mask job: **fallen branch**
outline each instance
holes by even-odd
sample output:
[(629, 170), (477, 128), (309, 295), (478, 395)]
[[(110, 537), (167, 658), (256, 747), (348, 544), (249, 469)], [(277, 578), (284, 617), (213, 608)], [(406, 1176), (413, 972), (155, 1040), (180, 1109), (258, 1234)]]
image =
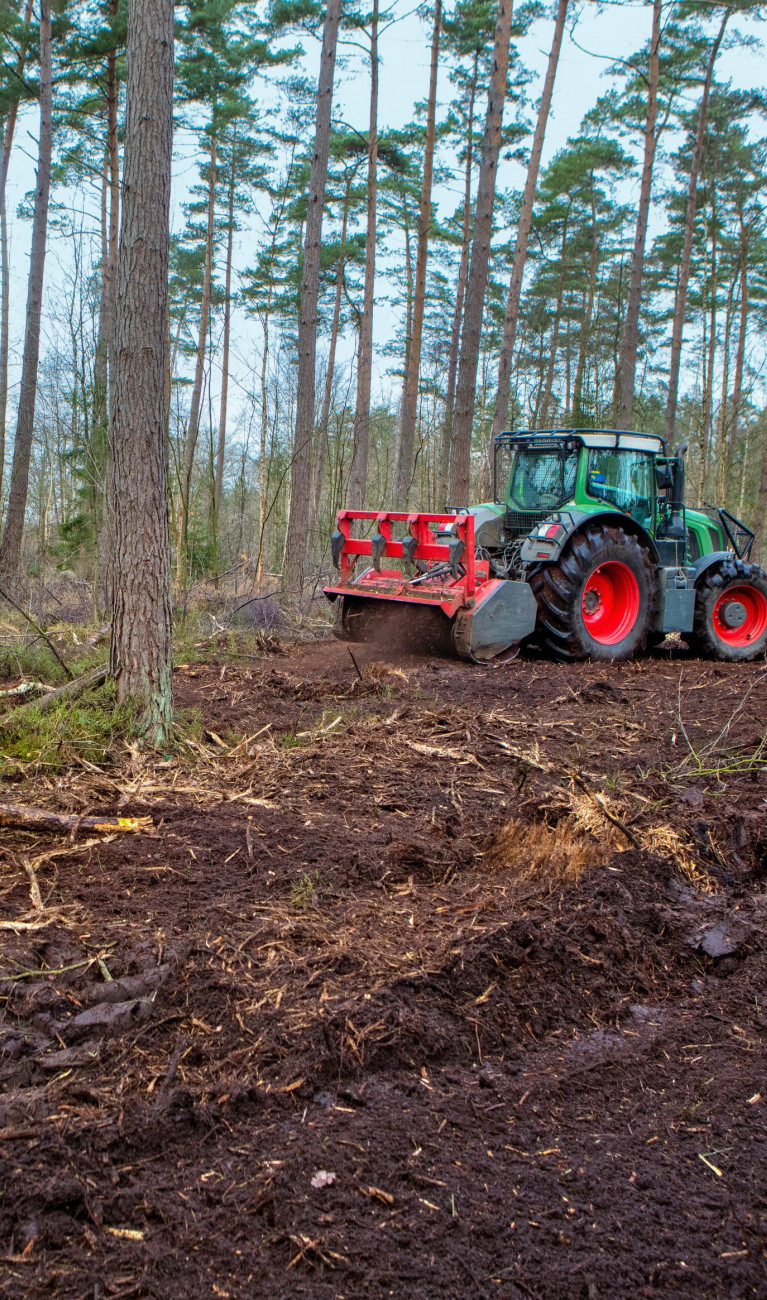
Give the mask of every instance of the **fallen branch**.
[(111, 833), (141, 831), (153, 825), (151, 817), (114, 817), (83, 816), (50, 812), (45, 810), (10, 804), (0, 803), (0, 827), (8, 827), (28, 830), (76, 833), (81, 830)]
[(6, 699), (11, 697), (15, 697), (35, 692), (50, 692), (52, 688), (45, 684), (37, 682), (23, 681), (17, 686), (0, 690), (0, 699)]
[(56, 649), (53, 643), (43, 630), (39, 627), (31, 617), (8, 593), (4, 588), (0, 586), (0, 594), (27, 622), (45, 641), (54, 656), (64, 671), (67, 677), (72, 681), (73, 675), (66, 663)]
[(53, 707), (62, 700), (69, 700), (77, 698), (88, 690), (101, 685), (107, 678), (107, 667), (101, 667), (80, 678), (73, 680), (58, 688), (49, 691), (40, 700), (28, 702), (17, 707), (12, 716), (17, 716), (22, 710), (33, 706), (42, 711), (46, 711)]

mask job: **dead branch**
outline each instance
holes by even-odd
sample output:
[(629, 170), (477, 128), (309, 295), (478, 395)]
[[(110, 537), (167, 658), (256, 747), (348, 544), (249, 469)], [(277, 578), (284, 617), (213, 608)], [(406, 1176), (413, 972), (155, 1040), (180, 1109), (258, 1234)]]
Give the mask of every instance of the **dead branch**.
[(110, 833), (141, 831), (153, 825), (151, 817), (112, 817), (82, 816), (60, 813), (17, 805), (0, 803), (0, 826), (27, 830), (76, 833), (80, 830)]
[(73, 676), (72, 672), (55, 647), (53, 643), (47, 635), (23, 608), (8, 593), (4, 588), (0, 586), (0, 595), (19, 613), (33, 629), (39, 635), (43, 638), (54, 656), (70, 680), (72, 680)]
[(19, 706), (14, 712), (14, 716), (18, 716), (22, 709), (30, 708), (33, 704), (39, 711), (47, 711), (62, 700), (69, 700), (77, 698), (88, 690), (100, 686), (107, 678), (107, 667), (101, 667), (77, 679), (70, 681), (63, 686), (49, 691), (39, 701), (31, 701)]

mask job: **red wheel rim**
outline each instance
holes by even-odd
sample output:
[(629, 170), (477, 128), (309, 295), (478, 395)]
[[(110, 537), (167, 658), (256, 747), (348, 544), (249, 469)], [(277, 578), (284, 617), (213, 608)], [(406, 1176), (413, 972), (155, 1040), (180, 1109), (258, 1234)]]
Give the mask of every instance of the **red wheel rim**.
[(631, 569), (624, 563), (617, 561), (607, 561), (592, 571), (585, 584), (581, 602), (583, 619), (587, 631), (596, 642), (603, 645), (613, 645), (619, 643), (630, 633), (638, 618), (641, 601), (638, 581)]
[(758, 640), (767, 631), (767, 597), (757, 588), (748, 584), (738, 584), (729, 587), (718, 598), (713, 610), (713, 624), (714, 630), (719, 639), (732, 646), (747, 646)]

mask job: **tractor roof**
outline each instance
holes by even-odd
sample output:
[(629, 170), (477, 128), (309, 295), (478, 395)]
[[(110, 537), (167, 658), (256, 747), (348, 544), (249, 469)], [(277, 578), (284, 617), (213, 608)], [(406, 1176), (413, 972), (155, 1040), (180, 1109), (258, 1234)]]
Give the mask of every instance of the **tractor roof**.
[(500, 433), (495, 440), (497, 445), (519, 442), (547, 444), (554, 441), (576, 440), (586, 447), (644, 451), (653, 454), (666, 454), (665, 442), (660, 436), (636, 432), (605, 429), (559, 428), (547, 430), (516, 429)]

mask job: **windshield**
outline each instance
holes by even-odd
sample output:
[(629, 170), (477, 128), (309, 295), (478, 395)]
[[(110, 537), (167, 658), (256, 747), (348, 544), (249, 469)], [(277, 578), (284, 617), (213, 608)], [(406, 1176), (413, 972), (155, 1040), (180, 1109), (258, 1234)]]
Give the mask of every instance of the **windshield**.
[(517, 451), (512, 463), (508, 481), (508, 503), (521, 510), (547, 512), (560, 506), (572, 499), (574, 495), (578, 458), (577, 450), (569, 451), (564, 448), (542, 449), (523, 447)]

